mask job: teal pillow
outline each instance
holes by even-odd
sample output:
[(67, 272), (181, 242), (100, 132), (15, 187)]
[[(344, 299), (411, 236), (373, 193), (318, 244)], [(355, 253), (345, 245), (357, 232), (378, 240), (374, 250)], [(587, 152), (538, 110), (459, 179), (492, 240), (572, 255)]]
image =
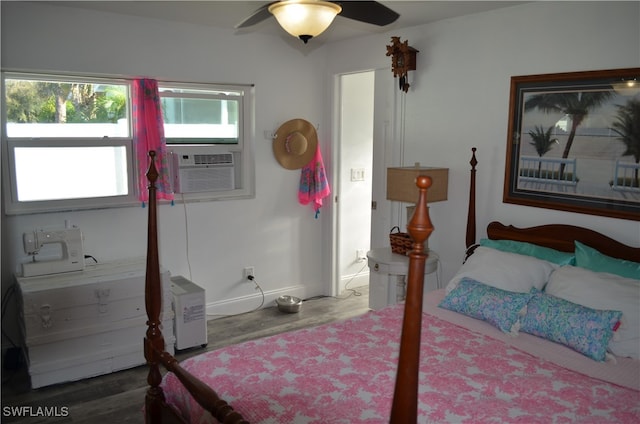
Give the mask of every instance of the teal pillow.
[(531, 293), (512, 292), (489, 286), (469, 278), (463, 278), (453, 290), (440, 302), (439, 307), (457, 312), (489, 323), (506, 333), (517, 335), (521, 313), (532, 296)]
[(598, 310), (579, 305), (554, 296), (548, 295), (533, 288), (532, 290), (533, 296), (527, 306), (527, 313), (521, 320), (520, 331), (532, 334), (567, 346), (597, 361), (604, 361), (609, 343), (622, 316), (622, 311)]
[(573, 253), (564, 252), (550, 248), (539, 246), (531, 243), (508, 240), (493, 240), (484, 238), (480, 240), (480, 245), (490, 247), (502, 251), (525, 255), (548, 261), (560, 265), (574, 265), (575, 258)]
[(640, 263), (611, 257), (603, 254), (596, 250), (575, 240), (575, 253), (576, 261), (575, 265), (579, 267), (588, 269), (595, 272), (604, 272), (621, 276), (628, 278), (640, 280)]

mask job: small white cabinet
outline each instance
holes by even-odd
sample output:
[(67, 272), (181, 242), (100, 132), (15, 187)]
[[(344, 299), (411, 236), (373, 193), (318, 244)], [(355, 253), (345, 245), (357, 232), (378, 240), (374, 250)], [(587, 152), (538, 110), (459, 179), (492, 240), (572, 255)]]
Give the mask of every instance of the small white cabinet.
[[(408, 272), (409, 257), (391, 252), (391, 247), (371, 249), (367, 254), (368, 264), (370, 270), (369, 293), (369, 307), (374, 310), (403, 301), (406, 293), (406, 279)], [(439, 258), (436, 252), (429, 250), (429, 255), (425, 264), (425, 281), (427, 275), (436, 272)], [(440, 287), (438, 283), (436, 287)]]
[[(23, 330), (32, 388), (36, 388), (62, 382), (71, 381), (103, 374), (144, 364), (143, 342), (147, 320), (144, 297), (145, 283), (145, 258), (90, 265), (83, 271), (33, 277), (17, 277), (22, 307)], [(174, 340), (169, 271), (163, 270), (160, 275), (163, 286), (163, 300), (162, 327), (168, 351), (173, 352)]]
[(205, 290), (191, 281), (182, 276), (173, 276), (171, 279), (171, 289), (173, 296), (173, 308), (175, 316), (175, 324), (174, 328), (176, 344), (176, 349), (181, 350), (197, 346), (205, 347), (207, 344), (207, 330), (205, 296)]

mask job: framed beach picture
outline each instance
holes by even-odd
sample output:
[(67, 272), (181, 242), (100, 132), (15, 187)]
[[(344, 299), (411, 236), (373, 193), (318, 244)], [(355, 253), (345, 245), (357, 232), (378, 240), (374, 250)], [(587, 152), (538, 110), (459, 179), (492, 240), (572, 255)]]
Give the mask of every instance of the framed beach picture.
[(503, 202), (640, 221), (640, 68), (620, 69), (511, 77), (506, 165)]

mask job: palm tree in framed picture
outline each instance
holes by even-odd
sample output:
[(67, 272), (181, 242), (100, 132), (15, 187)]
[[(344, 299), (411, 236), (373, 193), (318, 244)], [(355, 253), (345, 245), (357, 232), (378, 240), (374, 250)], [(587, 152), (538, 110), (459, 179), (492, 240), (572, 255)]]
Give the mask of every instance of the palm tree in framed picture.
[[(555, 138), (551, 138), (552, 131), (554, 130), (555, 126), (549, 126), (546, 130), (541, 126), (536, 125), (534, 129), (528, 133), (532, 140), (530, 143), (535, 149), (539, 157), (541, 158), (547, 153), (551, 150), (551, 148), (559, 141)], [(538, 161), (538, 172), (536, 176), (538, 178), (542, 178), (541, 173), (542, 161)]]
[[(575, 92), (559, 92), (543, 93), (534, 95), (525, 101), (524, 110), (529, 111), (537, 109), (545, 113), (557, 113), (568, 116), (571, 121), (571, 127), (562, 156), (563, 160), (567, 158), (569, 154), (574, 141), (577, 129), (583, 122), (590, 112), (600, 107), (613, 97), (614, 91), (577, 91)], [(559, 176), (563, 177), (565, 165), (563, 162), (560, 167)]]
[[(636, 165), (640, 164), (640, 100), (636, 99), (630, 99), (625, 105), (616, 105), (617, 109), (617, 114), (611, 128), (612, 131), (619, 135), (618, 140), (624, 143), (626, 148), (621, 156), (633, 156), (635, 160)], [(634, 180), (631, 185), (633, 187), (640, 187), (640, 179), (638, 167), (636, 167), (634, 173)]]

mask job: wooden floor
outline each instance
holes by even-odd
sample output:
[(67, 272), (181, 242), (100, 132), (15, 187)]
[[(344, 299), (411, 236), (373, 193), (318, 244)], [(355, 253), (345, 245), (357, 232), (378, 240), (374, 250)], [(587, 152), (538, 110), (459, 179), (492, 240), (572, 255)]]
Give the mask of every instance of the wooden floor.
[[(29, 391), (28, 374), (26, 370), (10, 371), (2, 370), (2, 405), (0, 422), (28, 424), (39, 423), (98, 423), (102, 424), (121, 423), (143, 423), (143, 416), (141, 410), (146, 389), (146, 380), (147, 370), (145, 366), (135, 368), (85, 380), (46, 387)], [(188, 350), (178, 353), (176, 357), (182, 360), (199, 353), (248, 340), (343, 319), (368, 312), (368, 286), (346, 291), (339, 298), (325, 297), (306, 300), (298, 314), (283, 314), (275, 306), (240, 315), (208, 321), (208, 347)], [(55, 407), (60, 412), (59, 417), (36, 417), (20, 418), (9, 416), (7, 407), (23, 407), (31, 406), (32, 414), (36, 414), (40, 407)], [(63, 412), (68, 409), (68, 415)]]

